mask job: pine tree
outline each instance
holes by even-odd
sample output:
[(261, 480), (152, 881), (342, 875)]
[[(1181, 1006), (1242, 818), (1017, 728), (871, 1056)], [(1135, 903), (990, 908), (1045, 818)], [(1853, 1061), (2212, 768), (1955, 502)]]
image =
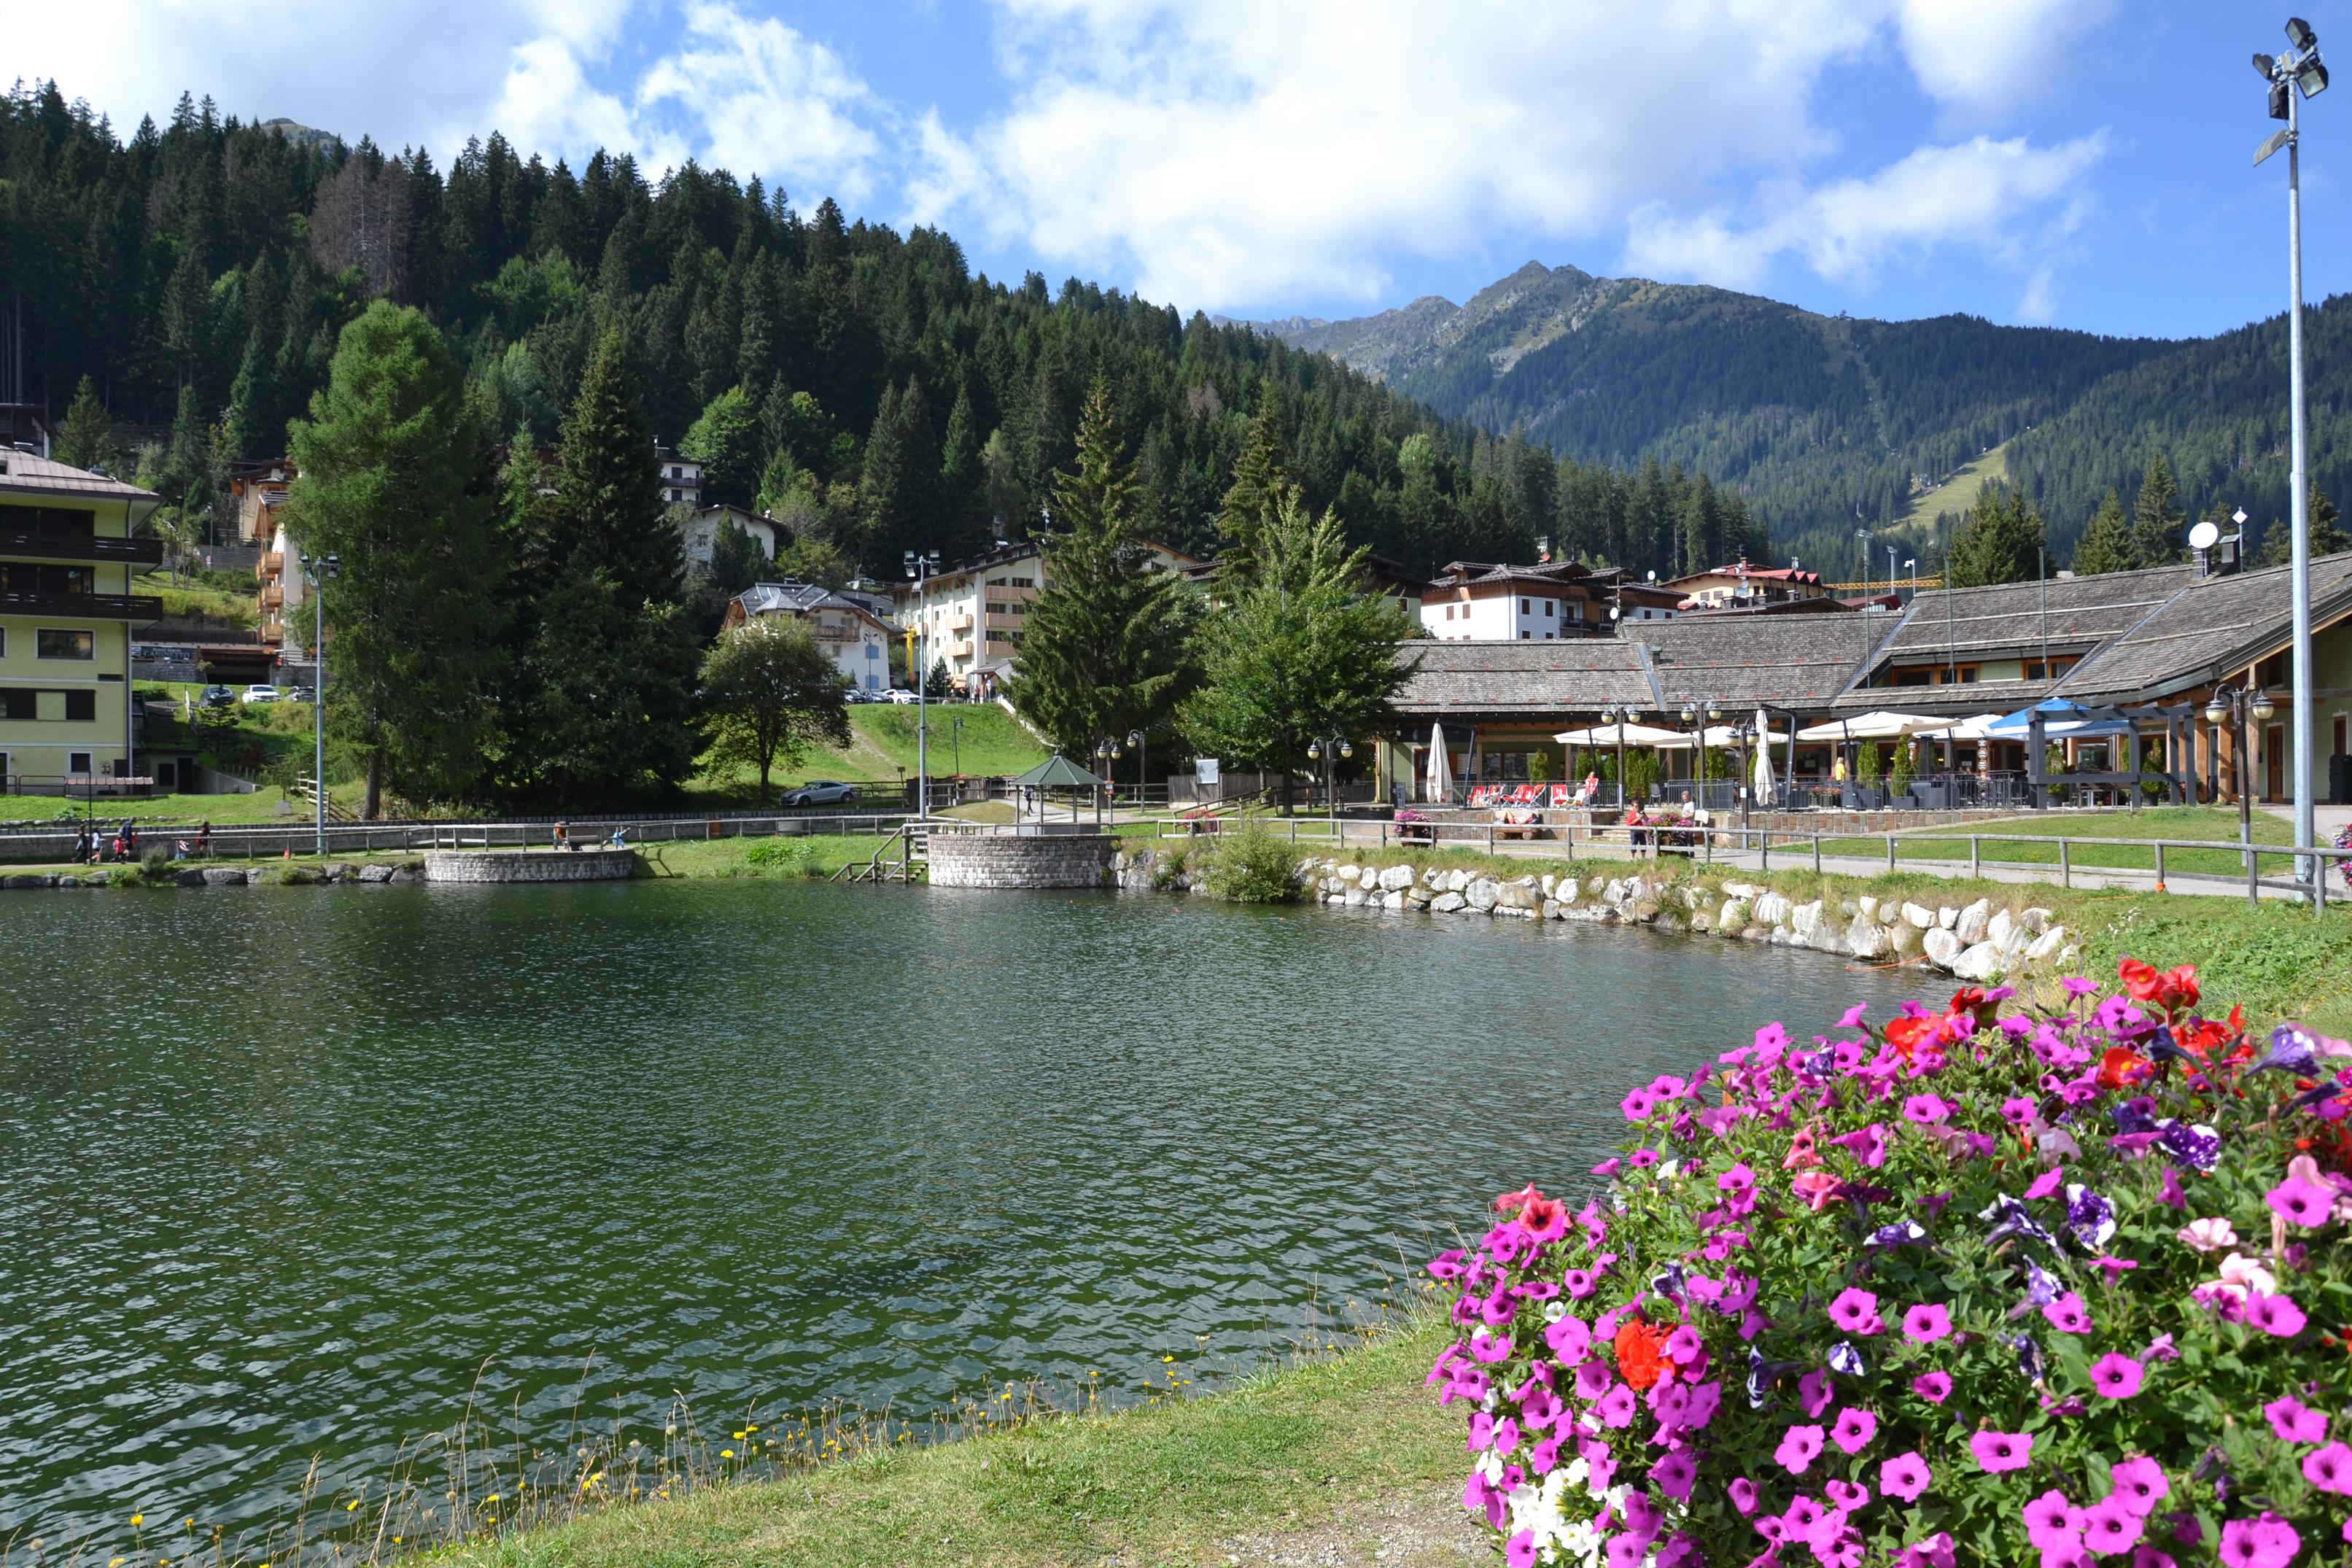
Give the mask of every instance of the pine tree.
[(1392, 698), (1412, 671), (1397, 648), (1415, 629), (1389, 599), (1365, 594), (1366, 551), (1348, 549), (1333, 513), (1312, 519), (1294, 486), (1278, 501), (1269, 525), (1256, 539), (1257, 558), (1223, 591), (1227, 601), (1205, 621), (1201, 636), (1202, 684), (1179, 714), (1182, 732), (1199, 752), (1280, 773), (1286, 811), (1291, 805), (1293, 778), (1307, 763), (1308, 744), (1333, 738), (1362, 742), (1394, 729)]
[(866, 449), (859, 486), (860, 531), (864, 562), (870, 569), (890, 572), (906, 550), (929, 547), (934, 540), (936, 483), (940, 460), (919, 387), (910, 378), (902, 394), (896, 387), (887, 390)]
[(52, 450), (57, 460), (83, 469), (102, 466), (110, 468), (119, 464), (121, 453), (110, 421), (100, 403), (92, 379), (85, 374), (80, 380)]
[(1979, 489), (1978, 499), (1950, 548), (1950, 574), (1953, 586), (1968, 587), (2031, 580), (2036, 575), (2044, 524), (2038, 511), (2031, 510), (2021, 495), (1990, 479)]
[(1160, 727), (1189, 691), (1194, 677), (1190, 640), (1198, 602), (1181, 578), (1152, 569), (1149, 552), (1137, 542), (1132, 528), (1133, 475), (1120, 450), (1107, 384), (1098, 380), (1081, 416), (1076, 472), (1058, 476), (1053, 509), (1054, 528), (1042, 542), (1044, 585), (1028, 617), (1017, 669), (1004, 689), (1016, 709), (1073, 758), (1088, 759), (1097, 742)]
[(515, 733), (505, 773), (510, 791), (564, 805), (668, 793), (690, 772), (698, 746), (692, 721), (692, 685), (698, 662), (695, 637), (680, 605), (684, 574), (681, 539), (664, 515), (652, 429), (624, 341), (616, 331), (606, 336), (589, 366), (563, 432), (553, 497), (545, 508), (544, 579), (529, 610), (533, 633), (524, 654), (523, 703), (511, 717)]
[(1259, 410), (1234, 466), (1233, 481), (1224, 494), (1217, 521), (1222, 563), (1227, 571), (1247, 571), (1259, 557), (1258, 542), (1292, 484), (1271, 386), (1262, 389)]
[(2185, 540), (2181, 531), (2185, 518), (2177, 483), (2167, 460), (2160, 452), (2150, 461), (2135, 505), (2134, 530), (2137, 564), (2149, 566), (2168, 564), (2185, 559)]
[(725, 390), (710, 401), (679, 443), (678, 452), (703, 464), (703, 497), (706, 504), (750, 507), (760, 478), (761, 440), (758, 410), (747, 390), (739, 385)]
[(376, 816), (386, 787), (420, 803), (475, 798), (495, 724), (489, 697), (499, 683), (503, 592), (509, 560), (490, 489), (488, 450), (465, 396), (460, 374), (439, 334), (420, 311), (379, 300), (343, 331), (327, 384), (289, 432), (299, 473), (289, 502), (295, 535), (315, 558), (336, 556), (340, 574), (323, 584), (331, 717), (364, 761), (367, 781), (363, 816)]
[(2137, 538), (2115, 490), (2110, 489), (2075, 547), (2071, 568), (2078, 577), (2132, 570), (2138, 565)]
[[(2338, 526), (2338, 511), (2332, 499), (2315, 486), (2311, 489), (2308, 510), (2310, 523), (2308, 555), (2311, 560), (2352, 549), (2352, 536)], [(2274, 520), (2264, 531), (2261, 549), (2250, 564), (2256, 569), (2286, 565), (2292, 563), (2293, 530), (2287, 521)]]
[(977, 416), (967, 387), (961, 386), (950, 411), (943, 441), (938, 492), (939, 529), (950, 559), (973, 554), (985, 548), (992, 536), (992, 520), (987, 494), (988, 479), (977, 429)]

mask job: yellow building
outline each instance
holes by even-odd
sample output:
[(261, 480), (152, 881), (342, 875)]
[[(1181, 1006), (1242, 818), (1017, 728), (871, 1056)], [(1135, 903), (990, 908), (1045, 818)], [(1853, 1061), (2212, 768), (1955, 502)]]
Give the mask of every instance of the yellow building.
[(0, 451), (0, 788), (14, 793), (67, 794), (126, 788), (138, 772), (130, 691), (131, 627), (159, 617), (160, 600), (131, 593), (132, 577), (162, 558), (159, 541), (131, 537), (160, 498), (114, 478), (69, 467), (21, 449)]

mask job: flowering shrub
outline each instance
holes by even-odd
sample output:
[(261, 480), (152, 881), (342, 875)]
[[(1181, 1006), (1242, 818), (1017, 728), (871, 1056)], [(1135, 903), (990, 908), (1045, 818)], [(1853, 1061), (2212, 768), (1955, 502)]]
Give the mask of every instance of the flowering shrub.
[(2352, 1047), (2287, 1024), (2253, 1040), (2240, 1016), (2204, 1017), (2193, 972), (2125, 962), (2117, 992), (2070, 979), (2061, 1009), (2021, 1010), (2007, 990), (1963, 990), (1939, 1011), (1912, 1002), (1880, 1026), (1854, 1008), (1830, 1035), (1801, 1043), (1773, 1024), (1692, 1079), (1662, 1078), (1623, 1097), (1633, 1141), (1598, 1167), (1603, 1195), (1577, 1210), (1530, 1187), (1503, 1196), (1479, 1245), (1433, 1259), (1459, 1331), (1429, 1379), (1466, 1419), (1467, 1507), (1494, 1529), (1508, 1563), (1694, 1568), (1699, 1563), (1955, 1568), (1955, 1563), (2258, 1568), (2342, 1559), (2352, 1529), (2352, 1265), (2336, 1243), (2352, 1213)]

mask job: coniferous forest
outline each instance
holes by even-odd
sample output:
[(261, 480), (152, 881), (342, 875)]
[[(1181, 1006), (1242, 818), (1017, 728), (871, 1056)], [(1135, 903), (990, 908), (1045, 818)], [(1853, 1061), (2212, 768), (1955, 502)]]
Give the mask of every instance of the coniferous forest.
[(976, 277), (950, 235), (891, 230), (693, 163), (652, 182), (627, 156), (593, 155), (580, 170), (520, 154), (495, 132), (439, 170), (422, 151), (395, 154), (290, 126), (240, 124), (202, 100), (121, 137), (104, 117), (48, 84), (18, 89), (0, 105), (0, 308), (22, 310), (25, 395), (61, 416), (86, 376), (142, 479), (201, 524), (236, 460), (274, 458), (325, 380), (340, 331), (377, 297), (421, 309), (449, 343), (482, 422), (511, 441), (551, 444), (599, 342), (616, 331), (629, 346), (656, 437), (707, 461), (706, 497), (772, 511), (819, 558), (887, 577), (909, 547), (959, 555), (1043, 526), (1055, 472), (1071, 465), (1081, 405), (1097, 375), (1107, 380), (1138, 475), (1137, 513), (1149, 535), (1206, 554), (1236, 455), (1262, 402), (1270, 405), (1307, 505), (1336, 508), (1351, 541), (1422, 572), (1454, 559), (1528, 559), (1546, 539), (1559, 551), (1671, 572), (1767, 547), (1738, 495), (1654, 462), (1622, 473), (1555, 459), (1546, 449), (1439, 416), (1330, 359), (1087, 283)]

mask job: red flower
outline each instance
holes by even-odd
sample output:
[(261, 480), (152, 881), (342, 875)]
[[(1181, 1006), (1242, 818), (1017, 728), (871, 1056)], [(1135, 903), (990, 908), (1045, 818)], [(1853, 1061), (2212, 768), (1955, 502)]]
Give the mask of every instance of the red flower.
[(1621, 1325), (1613, 1342), (1621, 1376), (1634, 1391), (1645, 1391), (1671, 1373), (1663, 1355), (1665, 1336), (1638, 1318)]
[(1528, 1204), (1540, 1200), (1542, 1195), (1535, 1184), (1531, 1183), (1516, 1192), (1500, 1194), (1494, 1202), (1494, 1212), (1504, 1213), (1524, 1209)]
[(2161, 973), (2147, 963), (2126, 958), (2118, 964), (2118, 973), (2127, 993), (2137, 1002), (2157, 1004), (2171, 1014), (2195, 1005), (2200, 995), (2194, 965), (2183, 965)]
[(2169, 972), (2164, 978), (2167, 987), (2163, 999), (2168, 1009), (2178, 1010), (2194, 1007), (2199, 1001), (2201, 994), (2196, 980), (2196, 971), (2193, 965), (2183, 964)]
[(1518, 1214), (1518, 1224), (1538, 1237), (1564, 1231), (1564, 1205), (1560, 1201), (1538, 1196), (1528, 1202)]
[(2118, 964), (2119, 976), (2127, 993), (2134, 1000), (2145, 1003), (2156, 1000), (2162, 980), (2153, 966), (2135, 959), (2126, 958)]
[(1938, 1027), (1938, 1020), (1927, 1017), (1905, 1016), (1890, 1020), (1885, 1028), (1887, 1041), (1907, 1063), (1914, 1052), (1919, 1043), (1935, 1036)]
[(2098, 1080), (2103, 1087), (2112, 1090), (2120, 1089), (2145, 1080), (2155, 1073), (2153, 1065), (2126, 1047), (2110, 1047), (2103, 1053)]

